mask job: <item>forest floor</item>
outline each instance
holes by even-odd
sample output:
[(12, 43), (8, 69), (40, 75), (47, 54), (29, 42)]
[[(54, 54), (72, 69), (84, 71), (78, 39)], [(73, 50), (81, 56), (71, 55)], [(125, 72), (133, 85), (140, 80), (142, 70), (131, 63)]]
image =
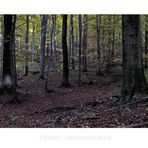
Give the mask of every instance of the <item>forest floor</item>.
[[(96, 76), (94, 71), (89, 71), (82, 74), (82, 86), (78, 87), (76, 83), (77, 79), (75, 71), (70, 73), (70, 81), (71, 87), (65, 88), (60, 87), (61, 81), (62, 76), (60, 72), (50, 72), (48, 89), (51, 90), (47, 94), (44, 89), (45, 85), (45, 80), (39, 80), (39, 74), (34, 75), (30, 74), (28, 77), (21, 75), (18, 78), (18, 99), (22, 99), (22, 102), (18, 104), (2, 104), (7, 100), (9, 100), (11, 96), (7, 95), (0, 95), (0, 127), (36, 127), (40, 128), (45, 127), (78, 127), (76, 128), (87, 127), (148, 127), (148, 98), (145, 102), (145, 100), (123, 105), (118, 104), (118, 94), (120, 93), (121, 85), (121, 67), (115, 67), (112, 74), (101, 76)], [(136, 96), (136, 99), (141, 99), (147, 96), (145, 95), (141, 96)]]

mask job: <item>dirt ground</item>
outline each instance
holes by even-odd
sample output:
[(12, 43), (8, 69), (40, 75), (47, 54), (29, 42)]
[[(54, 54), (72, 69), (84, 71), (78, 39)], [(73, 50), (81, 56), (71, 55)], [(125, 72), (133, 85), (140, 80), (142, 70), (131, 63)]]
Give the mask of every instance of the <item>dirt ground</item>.
[[(123, 106), (118, 104), (118, 96), (120, 92), (121, 84), (121, 69), (114, 69), (112, 74), (110, 74), (103, 76), (96, 76), (94, 71), (89, 71), (82, 74), (82, 86), (80, 87), (77, 86), (77, 81), (76, 72), (70, 72), (70, 81), (71, 87), (65, 88), (60, 87), (61, 81), (62, 76), (60, 72), (51, 72), (49, 76), (49, 81), (48, 88), (50, 91), (50, 93), (46, 93), (44, 88), (45, 86), (45, 80), (39, 80), (38, 74), (34, 75), (30, 74), (28, 77), (21, 75), (18, 78), (18, 99), (22, 100), (22, 102), (18, 104), (8, 104), (2, 105), (5, 101), (10, 99), (11, 96), (6, 95), (0, 95), (0, 127), (29, 127), (33, 128), (37, 127), (39, 128), (46, 127), (75, 127), (79, 128), (84, 127), (148, 127), (148, 105), (147, 100), (141, 101), (139, 103), (135, 103)], [(142, 99), (147, 96), (145, 95), (141, 96), (136, 96), (136, 99)]]

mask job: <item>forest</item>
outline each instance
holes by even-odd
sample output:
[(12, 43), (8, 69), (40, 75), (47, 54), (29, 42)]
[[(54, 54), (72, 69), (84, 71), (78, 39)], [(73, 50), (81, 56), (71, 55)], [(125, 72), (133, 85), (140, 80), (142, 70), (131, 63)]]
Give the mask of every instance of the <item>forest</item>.
[(131, 128), (148, 127), (148, 45), (148, 15), (102, 15), (98, 14), (94, 15), (80, 14), (70, 15), (64, 14), (58, 15), (54, 14), (30, 15), (20, 15), (0, 15), (0, 127), (19, 128), (92, 128)]

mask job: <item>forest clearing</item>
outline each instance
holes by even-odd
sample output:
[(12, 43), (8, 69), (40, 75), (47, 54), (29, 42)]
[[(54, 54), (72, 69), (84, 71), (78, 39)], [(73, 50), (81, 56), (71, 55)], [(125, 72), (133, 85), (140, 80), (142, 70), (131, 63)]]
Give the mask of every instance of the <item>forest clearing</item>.
[(119, 127), (117, 128), (148, 127), (148, 87), (147, 83), (148, 79), (148, 15), (1, 15), (0, 21), (1, 25), (1, 35), (0, 66), (0, 127), (21, 128), (92, 128)]

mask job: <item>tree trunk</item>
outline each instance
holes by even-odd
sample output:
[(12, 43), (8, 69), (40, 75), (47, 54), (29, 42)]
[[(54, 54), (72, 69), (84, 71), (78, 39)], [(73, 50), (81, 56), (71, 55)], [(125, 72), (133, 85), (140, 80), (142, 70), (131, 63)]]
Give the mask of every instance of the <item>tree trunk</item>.
[(111, 28), (112, 30), (111, 25), (112, 21), (112, 17), (110, 14), (108, 17), (108, 45), (107, 58), (107, 62), (105, 70), (105, 72), (108, 72), (106, 73), (110, 72), (111, 67), (112, 53), (112, 47), (111, 49), (112, 41), (112, 32)]
[(69, 86), (69, 72), (68, 61), (68, 57), (67, 42), (67, 15), (63, 15), (62, 26), (62, 42), (63, 56), (63, 75), (62, 86), (67, 87)]
[(51, 42), (52, 35), (51, 37), (52, 24), (52, 21), (49, 17), (48, 22), (48, 26), (47, 24), (48, 28), (48, 38), (49, 40), (46, 54), (47, 54), (48, 59), (49, 57), (49, 62), (50, 62), (50, 57), (49, 56), (50, 54), (51, 48), (51, 44), (52, 40)]
[(0, 91), (2, 91), (2, 82), (3, 68), (3, 49), (4, 51), (3, 44), (3, 36), (4, 28), (3, 30), (4, 26), (3, 18), (2, 16), (0, 22), (1, 20), (1, 27), (0, 25), (1, 32), (1, 36), (2, 34), (0, 42), (1, 43), (0, 46), (1, 50), (0, 51)]
[(106, 58), (107, 60), (106, 53), (106, 45), (105, 47), (106, 43), (106, 35), (105, 30), (106, 30), (105, 26), (106, 22), (106, 20), (105, 18), (101, 24), (101, 26), (102, 26), (100, 31), (101, 33), (101, 39), (100, 37), (101, 42), (100, 47), (102, 48), (99, 48), (103, 50), (100, 50), (102, 54), (100, 54), (100, 68), (99, 66), (100, 70), (100, 74), (103, 75), (105, 70), (104, 66), (105, 68)]
[(14, 43), (15, 39), (15, 28), (16, 16), (14, 15), (4, 15), (4, 44), (3, 61), (3, 90), (8, 92), (9, 93), (13, 95), (12, 100), (16, 102), (17, 101), (16, 88), (16, 80), (15, 61), (15, 47)]
[(127, 101), (131, 100), (134, 94), (134, 93), (138, 92), (141, 93), (144, 91), (145, 87), (145, 83), (146, 83), (144, 75), (143, 60), (142, 53), (141, 40), (140, 21), (140, 16), (138, 15), (123, 15), (122, 18), (122, 31), (123, 57), (123, 81), (121, 95), (121, 101)]
[(111, 59), (111, 66), (113, 63), (114, 53), (115, 49), (115, 45), (116, 31), (116, 16), (113, 16), (113, 30), (112, 35), (113, 37), (112, 42), (112, 46)]
[(76, 49), (75, 53), (77, 56), (78, 52), (78, 30), (76, 26), (75, 33), (76, 34), (75, 41), (75, 49)]
[(15, 84), (17, 87), (17, 76), (16, 63), (16, 56), (15, 43), (15, 31), (16, 17), (17, 19), (16, 15), (13, 15), (12, 28), (12, 30), (11, 37), (12, 35), (11, 40), (11, 46), (12, 50), (13, 62), (14, 74), (15, 80)]
[(88, 16), (86, 15), (84, 15), (84, 23), (83, 36), (83, 56), (82, 60), (83, 66), (83, 71), (85, 71), (86, 73), (87, 69), (87, 39), (88, 25)]
[(75, 68), (74, 55), (74, 33), (73, 29), (74, 31), (73, 26), (74, 28), (73, 23), (73, 15), (70, 15), (70, 34), (69, 41), (70, 39), (69, 52), (69, 64), (71, 64), (72, 68), (73, 71)]
[(73, 19), (73, 15), (70, 16), (71, 32), (71, 44), (72, 52), (72, 56), (71, 61), (72, 59), (71, 63), (72, 61), (72, 70), (76, 69), (75, 68), (75, 63), (74, 58), (75, 54), (73, 53), (75, 53), (74, 46), (74, 30)]
[(101, 64), (101, 60), (100, 62), (101, 58), (101, 51), (100, 42), (100, 38), (101, 32), (100, 34), (101, 20), (101, 15), (96, 15), (96, 26), (97, 36), (96, 34), (97, 40), (97, 75), (101, 74), (101, 66), (100, 68)]
[(25, 56), (25, 75), (28, 76), (28, 57), (29, 43), (29, 15), (27, 15), (26, 18), (26, 43)]
[(33, 21), (35, 21), (33, 17), (32, 28), (33, 28), (32, 35), (32, 62), (34, 62), (35, 54), (35, 48), (34, 45), (35, 47), (34, 43), (35, 31), (35, 22)]
[(56, 53), (57, 45), (57, 41), (56, 28), (56, 15), (53, 15), (53, 28), (54, 42), (53, 55), (53, 59), (54, 69), (56, 65)]
[(46, 34), (47, 20), (47, 15), (43, 15), (42, 17), (41, 28), (41, 43), (40, 58), (40, 79), (44, 79), (45, 64), (45, 50), (46, 38)]
[(53, 48), (54, 45), (53, 40), (54, 26), (54, 20), (53, 22), (54, 17), (52, 14), (51, 27), (51, 32), (50, 36), (51, 40), (50, 45), (50, 61), (52, 69), (54, 66), (54, 46)]
[[(146, 15), (145, 18), (145, 55), (148, 57), (148, 15)], [(145, 63), (145, 68), (148, 68), (148, 61), (146, 60)], [(145, 58), (147, 59), (148, 59), (148, 58)]]
[(81, 51), (82, 37), (82, 16), (80, 15), (78, 16), (79, 28), (79, 59), (78, 72), (78, 86), (82, 85), (81, 84)]
[(71, 39), (72, 41), (71, 32), (71, 28), (72, 30), (71, 23), (71, 15), (70, 18), (70, 23), (69, 28), (70, 26), (69, 31), (69, 39), (68, 37), (69, 41), (68, 56), (68, 61), (70, 67), (71, 64), (71, 53), (72, 47), (72, 43)]

